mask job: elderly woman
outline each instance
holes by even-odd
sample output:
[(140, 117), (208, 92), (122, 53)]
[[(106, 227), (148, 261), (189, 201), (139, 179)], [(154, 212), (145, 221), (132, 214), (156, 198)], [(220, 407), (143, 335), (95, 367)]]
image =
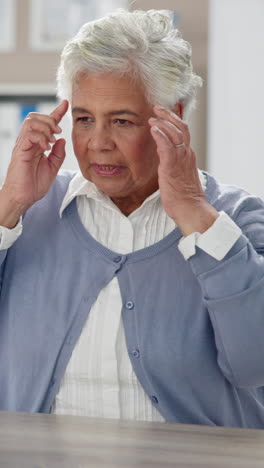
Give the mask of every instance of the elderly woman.
[[(64, 48), (58, 73), (58, 92), (63, 101), (49, 116), (31, 112), (25, 120), (15, 146), (5, 182), (0, 193), (1, 252), (0, 379), (0, 410), (50, 412), (97, 417), (264, 428), (264, 286), (264, 203), (237, 188), (221, 185), (210, 175), (197, 169), (186, 118), (194, 105), (195, 91), (202, 81), (192, 71), (190, 47), (173, 27), (167, 11), (121, 11), (86, 25)], [(79, 173), (58, 172), (65, 156), (65, 140), (55, 138), (61, 131), (59, 124), (68, 107), (69, 100), (72, 117), (72, 137), (74, 149), (80, 168)]]

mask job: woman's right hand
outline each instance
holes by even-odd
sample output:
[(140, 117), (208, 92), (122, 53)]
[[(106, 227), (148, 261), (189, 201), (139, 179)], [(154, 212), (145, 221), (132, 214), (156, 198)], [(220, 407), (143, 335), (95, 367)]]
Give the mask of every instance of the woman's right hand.
[[(56, 141), (54, 134), (58, 134), (62, 131), (58, 125), (68, 109), (68, 101), (64, 100), (48, 115), (33, 113), (29, 113), (23, 123), (15, 145), (5, 181), (0, 191), (0, 226), (4, 226), (10, 228), (14, 227), (23, 213), (38, 200), (45, 196), (52, 184), (65, 158), (65, 140), (61, 138)], [(48, 156), (43, 153), (49, 150), (51, 150)]]

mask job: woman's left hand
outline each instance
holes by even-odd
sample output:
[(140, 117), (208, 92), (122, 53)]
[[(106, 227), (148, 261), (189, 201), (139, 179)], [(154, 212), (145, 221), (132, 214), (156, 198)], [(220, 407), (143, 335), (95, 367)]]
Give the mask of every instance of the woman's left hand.
[(149, 123), (151, 127), (151, 133), (157, 145), (157, 151), (160, 161), (158, 172), (161, 201), (166, 212), (175, 222), (180, 228), (184, 236), (196, 231), (203, 232), (211, 226), (219, 214), (207, 201), (199, 178), (195, 154), (190, 145), (190, 134), (188, 126), (180, 117), (171, 111), (155, 105), (154, 110), (157, 118), (150, 118)]

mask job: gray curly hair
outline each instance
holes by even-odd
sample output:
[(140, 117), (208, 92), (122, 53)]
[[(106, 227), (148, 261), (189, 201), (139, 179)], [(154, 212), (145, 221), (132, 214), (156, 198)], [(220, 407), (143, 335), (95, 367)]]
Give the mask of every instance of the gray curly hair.
[(113, 13), (98, 20), (84, 24), (75, 37), (66, 43), (61, 55), (61, 60), (57, 74), (57, 93), (59, 97), (71, 100), (72, 84), (82, 73), (114, 73), (120, 76), (127, 75), (143, 84), (147, 101), (152, 105), (157, 104), (171, 109), (179, 100), (183, 103), (185, 119), (195, 106), (197, 87), (202, 86), (202, 79), (193, 72), (191, 57), (192, 53), (190, 44), (182, 39), (180, 32), (174, 28), (170, 11), (164, 10), (134, 11), (130, 12), (119, 8)]

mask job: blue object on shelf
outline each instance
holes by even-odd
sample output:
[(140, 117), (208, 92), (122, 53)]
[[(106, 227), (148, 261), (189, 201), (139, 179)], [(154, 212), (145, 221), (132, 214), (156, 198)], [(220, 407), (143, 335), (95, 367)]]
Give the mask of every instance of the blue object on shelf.
[(31, 104), (29, 105), (21, 105), (20, 110), (20, 118), (21, 122), (23, 121), (30, 112), (36, 112), (37, 110), (37, 106), (35, 104)]

